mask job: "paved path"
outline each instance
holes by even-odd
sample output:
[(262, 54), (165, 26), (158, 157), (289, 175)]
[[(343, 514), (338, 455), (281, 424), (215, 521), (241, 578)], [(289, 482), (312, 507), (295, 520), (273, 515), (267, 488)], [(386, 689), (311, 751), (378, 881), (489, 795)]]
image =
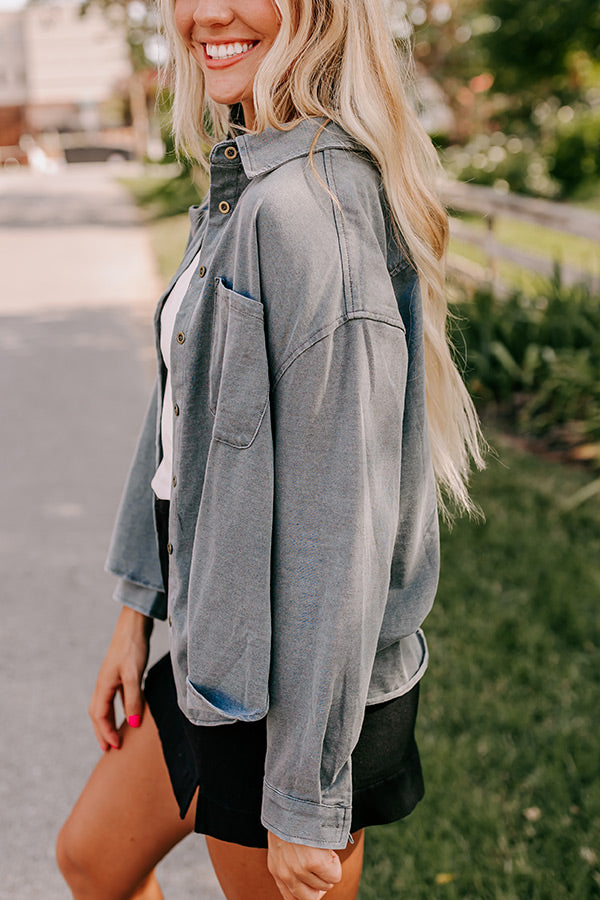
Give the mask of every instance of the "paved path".
[[(8, 900), (66, 900), (70, 896), (54, 865), (54, 838), (99, 754), (85, 710), (117, 610), (110, 598), (114, 580), (102, 570), (115, 509), (145, 404), (152, 372), (151, 317), (158, 286), (144, 230), (122, 189), (112, 182), (109, 168), (81, 165), (52, 176), (0, 172), (0, 486), (3, 513), (0, 522), (0, 559), (2, 611), (0, 638), (0, 774), (0, 899)], [(221, 896), (201, 836), (190, 836), (158, 869), (167, 900), (218, 900)], [(165, 635), (161, 628), (153, 650), (154, 657), (165, 647)]]

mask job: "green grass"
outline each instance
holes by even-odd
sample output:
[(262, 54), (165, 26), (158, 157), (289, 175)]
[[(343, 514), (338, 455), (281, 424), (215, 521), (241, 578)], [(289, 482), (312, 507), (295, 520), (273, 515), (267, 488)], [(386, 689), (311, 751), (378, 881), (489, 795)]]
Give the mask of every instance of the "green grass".
[(150, 222), (148, 226), (151, 243), (157, 263), (160, 276), (164, 286), (166, 287), (182, 257), (186, 245), (189, 229), (189, 218), (187, 213), (183, 213), (168, 218), (158, 219)]
[[(522, 291), (529, 296), (538, 293), (542, 276), (511, 263), (499, 260), (497, 264), (498, 275), (504, 284), (513, 289)], [(488, 260), (483, 250), (461, 239), (452, 238), (450, 242), (450, 252), (476, 263), (483, 268), (487, 268)]]
[[(511, 449), (497, 436), (498, 460), (492, 460), (487, 471), (474, 477), (474, 495), (486, 514), (485, 524), (461, 521), (442, 535), (442, 576), (436, 604), (425, 626), (431, 653), (430, 670), (423, 681), (418, 735), (426, 783), (426, 798), (406, 821), (368, 830), (365, 869), (359, 900), (431, 900), (436, 897), (452, 900), (584, 900), (600, 896), (600, 802), (598, 703), (600, 680), (600, 565), (600, 509), (592, 500), (566, 512), (563, 503), (590, 479), (586, 475)], [(447, 876), (446, 883), (436, 883), (436, 876)]]
[[(528, 252), (541, 258), (578, 268), (592, 275), (598, 275), (600, 271), (600, 243), (591, 239), (582, 238), (541, 226), (533, 226), (522, 221), (499, 216), (494, 223), (494, 235), (501, 244)], [(498, 269), (501, 279), (509, 286), (532, 294), (539, 289), (540, 276), (516, 265), (499, 260)], [(450, 245), (453, 253), (486, 267), (487, 261), (486, 254), (479, 248), (461, 239), (453, 238)], [(483, 233), (487, 227), (485, 220), (480, 216), (461, 214), (460, 219)]]
[[(495, 220), (493, 232), (498, 241), (508, 246), (526, 250), (546, 259), (555, 260), (584, 269), (595, 274), (600, 266), (600, 244), (596, 240), (576, 236), (538, 225), (534, 226), (520, 220), (499, 216)], [(482, 232), (487, 231), (487, 223), (481, 216), (461, 214), (461, 220)]]

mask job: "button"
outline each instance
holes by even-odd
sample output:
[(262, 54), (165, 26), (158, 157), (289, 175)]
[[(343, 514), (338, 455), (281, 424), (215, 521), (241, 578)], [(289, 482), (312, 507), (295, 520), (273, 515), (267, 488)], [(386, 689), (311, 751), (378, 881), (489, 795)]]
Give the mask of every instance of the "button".
[(172, 481), (172, 486), (175, 487), (176, 487), (177, 483), (177, 477), (175, 476), (173, 476)]
[(226, 201), (221, 201), (219, 204), (219, 211), (223, 214), (227, 214), (230, 210), (230, 204)]
[(224, 152), (227, 158), (232, 160), (237, 158), (238, 154), (237, 147), (229, 145)]
[(176, 339), (179, 344), (183, 344), (185, 341), (185, 335), (183, 332), (179, 332), (176, 337)]
[(206, 272), (206, 267), (203, 265), (199, 267), (198, 274), (200, 278), (203, 278), (205, 276)]
[(172, 618), (170, 614), (168, 617), (168, 623), (169, 627), (172, 627)]
[(173, 408), (174, 414), (175, 416), (179, 416), (180, 412), (180, 411), (179, 407), (177, 403), (175, 403)]
[(167, 545), (167, 553), (170, 555), (172, 555), (173, 551), (173, 545), (169, 542)]

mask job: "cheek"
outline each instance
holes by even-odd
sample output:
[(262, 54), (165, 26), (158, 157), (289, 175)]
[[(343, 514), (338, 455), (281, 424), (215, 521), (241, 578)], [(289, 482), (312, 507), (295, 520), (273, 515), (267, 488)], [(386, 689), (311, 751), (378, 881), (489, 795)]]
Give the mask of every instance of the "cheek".
[(175, 3), (174, 14), (175, 25), (179, 34), (186, 43), (189, 43), (191, 31), (194, 23), (193, 16), (194, 7), (192, 3), (186, 2), (186, 0), (179, 0)]

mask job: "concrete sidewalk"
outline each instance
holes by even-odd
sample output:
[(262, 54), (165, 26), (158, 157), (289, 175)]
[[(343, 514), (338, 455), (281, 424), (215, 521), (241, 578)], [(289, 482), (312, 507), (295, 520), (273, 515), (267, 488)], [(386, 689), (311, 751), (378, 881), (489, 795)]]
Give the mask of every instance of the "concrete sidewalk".
[[(19, 172), (0, 172), (0, 403), (3, 516), (0, 521), (0, 561), (2, 577), (2, 620), (0, 657), (2, 744), (0, 751), (2, 830), (0, 897), (9, 900), (67, 900), (70, 895), (54, 865), (55, 836), (100, 754), (87, 715), (87, 705), (118, 609), (111, 599), (114, 580), (102, 572), (111, 526), (143, 412), (153, 370), (151, 317), (159, 289), (144, 229), (124, 191), (114, 183), (110, 167), (92, 165), (67, 168), (55, 177)], [(223, 900), (201, 836), (190, 836), (158, 869), (166, 900)], [(153, 659), (167, 646), (163, 627), (153, 639)]]

